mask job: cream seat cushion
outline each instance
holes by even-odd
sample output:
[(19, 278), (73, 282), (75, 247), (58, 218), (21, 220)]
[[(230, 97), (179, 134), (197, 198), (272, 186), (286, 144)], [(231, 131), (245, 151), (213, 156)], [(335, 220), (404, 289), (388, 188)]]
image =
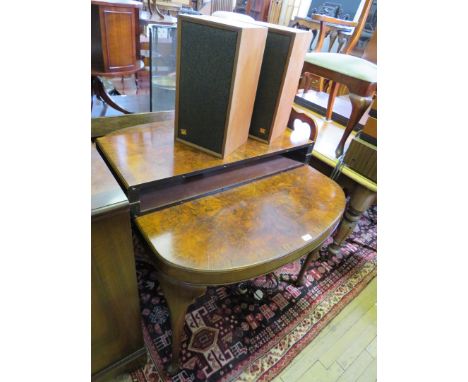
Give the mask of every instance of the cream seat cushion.
[(366, 60), (351, 55), (335, 53), (311, 52), (306, 54), (305, 61), (312, 64), (358, 79), (373, 83), (377, 82), (377, 65)]

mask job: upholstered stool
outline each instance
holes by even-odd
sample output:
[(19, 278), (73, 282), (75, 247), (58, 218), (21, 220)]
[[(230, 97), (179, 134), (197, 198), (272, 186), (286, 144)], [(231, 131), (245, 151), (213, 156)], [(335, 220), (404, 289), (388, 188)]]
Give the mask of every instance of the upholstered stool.
[[(343, 153), (345, 143), (349, 135), (357, 125), (372, 101), (372, 97), (377, 88), (377, 65), (364, 59), (349, 55), (334, 53), (311, 52), (306, 54), (304, 65), (303, 72), (310, 72), (333, 81), (333, 87), (338, 83), (347, 86), (350, 92), (349, 96), (352, 106), (352, 111), (350, 116), (344, 133), (336, 149), (336, 157), (339, 158)], [(332, 88), (331, 93), (334, 91)]]

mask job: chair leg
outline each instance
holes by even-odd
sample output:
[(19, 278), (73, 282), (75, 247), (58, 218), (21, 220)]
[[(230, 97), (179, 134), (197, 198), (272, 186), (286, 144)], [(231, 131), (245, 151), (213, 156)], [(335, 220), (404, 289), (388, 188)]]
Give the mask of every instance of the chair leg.
[(343, 46), (344, 46), (348, 39), (346, 36), (339, 36), (338, 39), (338, 46), (337, 53), (340, 53)]
[(311, 31), (312, 33), (312, 37), (309, 48), (309, 52), (310, 51), (314, 50), (312, 49), (313, 43), (317, 35), (318, 31), (317, 30), (313, 30)]
[(318, 39), (317, 44), (314, 50), (316, 52), (320, 52), (322, 48), (324, 41), (325, 37), (328, 36), (329, 32), (329, 28), (327, 26), (326, 27), (322, 21), (321, 23), (320, 30)]
[(337, 147), (335, 153), (337, 159), (343, 154), (344, 150), (344, 146), (348, 137), (359, 122), (361, 118), (370, 105), (372, 101), (372, 97), (364, 97), (360, 96), (350, 93), (349, 96), (352, 106), (352, 111), (350, 116), (345, 130), (341, 139)]
[(336, 30), (332, 30), (329, 35), (330, 37), (330, 41), (329, 45), (328, 52), (331, 52), (333, 46), (338, 36), (338, 32)]
[(312, 76), (311, 73), (307, 72), (305, 72), (303, 78), (302, 84), (303, 94), (307, 93), (310, 89), (312, 80)]
[(326, 120), (329, 121), (332, 119), (333, 110), (334, 102), (339, 90), (340, 84), (335, 81), (332, 81), (332, 84), (330, 89), (327, 107), (326, 116)]

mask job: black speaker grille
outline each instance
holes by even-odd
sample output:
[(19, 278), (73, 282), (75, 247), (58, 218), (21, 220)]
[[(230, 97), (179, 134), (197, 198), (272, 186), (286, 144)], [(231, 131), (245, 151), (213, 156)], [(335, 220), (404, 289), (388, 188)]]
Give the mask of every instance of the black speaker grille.
[[(178, 137), (217, 153), (221, 153), (224, 139), (224, 132), (235, 57), (238, 32), (190, 22), (184, 20), (181, 25), (181, 36), (178, 123)], [(181, 135), (181, 129), (185, 129), (186, 135)]]
[[(288, 56), (291, 40), (291, 36), (269, 31), (267, 38), (257, 91), (252, 120), (249, 133), (260, 138), (268, 139), (276, 104), (279, 94), (283, 75)], [(265, 133), (260, 133), (260, 129), (265, 129)]]

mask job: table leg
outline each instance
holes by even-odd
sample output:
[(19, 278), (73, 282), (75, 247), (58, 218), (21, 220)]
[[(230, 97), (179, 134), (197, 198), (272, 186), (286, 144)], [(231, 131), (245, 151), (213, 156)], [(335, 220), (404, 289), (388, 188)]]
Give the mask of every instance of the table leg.
[(160, 273), (158, 275), (158, 280), (165, 297), (169, 309), (171, 322), (172, 336), (172, 357), (171, 362), (166, 372), (171, 376), (175, 375), (180, 369), (180, 353), (186, 312), (189, 305), (193, 303), (196, 298), (202, 295), (206, 292), (206, 286), (195, 286), (188, 284), (177, 282), (166, 276)]
[(305, 282), (305, 274), (307, 269), (312, 261), (314, 261), (318, 260), (320, 253), (319, 254), (320, 248), (319, 246), (319, 248), (308, 254), (303, 264), (297, 277), (296, 284), (298, 286), (303, 286)]
[(337, 255), (344, 241), (350, 236), (362, 214), (374, 203), (376, 196), (376, 192), (370, 190), (358, 184), (357, 184), (351, 195), (349, 204), (339, 225), (333, 238), (333, 243), (328, 248), (328, 252), (332, 255)]
[(96, 76), (92, 76), (91, 79), (92, 92), (96, 95), (96, 97), (106, 104), (107, 104), (113, 108), (125, 114), (132, 114), (132, 113), (123, 108), (114, 102), (110, 97), (105, 90), (104, 85), (100, 79)]
[(372, 101), (372, 97), (365, 97), (359, 96), (355, 94), (350, 93), (349, 96), (352, 106), (352, 111), (350, 116), (344, 133), (337, 147), (335, 153), (337, 159), (343, 154), (345, 142), (364, 114), (370, 105)]

